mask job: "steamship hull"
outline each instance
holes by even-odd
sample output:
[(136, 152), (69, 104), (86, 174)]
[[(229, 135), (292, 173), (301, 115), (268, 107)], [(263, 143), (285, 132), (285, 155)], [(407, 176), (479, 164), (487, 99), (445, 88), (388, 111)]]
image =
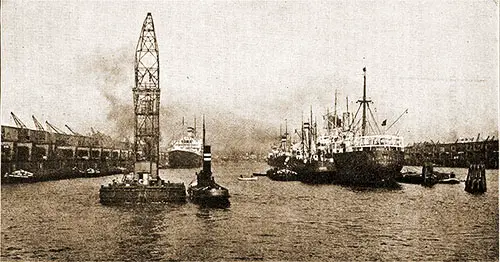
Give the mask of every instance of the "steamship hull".
[(268, 165), (274, 168), (285, 168), (285, 162), (287, 157), (290, 157), (286, 155), (279, 155), (277, 156), (270, 156), (267, 160)]
[(267, 175), (270, 179), (280, 181), (301, 181), (307, 183), (329, 183), (333, 182), (335, 171), (335, 166), (333, 161), (325, 160), (312, 160), (306, 161), (293, 157), (289, 157), (273, 167), (275, 167), (268, 171)]
[(170, 168), (197, 168), (201, 167), (202, 161), (202, 155), (198, 153), (190, 151), (178, 150), (173, 150), (168, 152), (168, 164)]
[(195, 203), (204, 204), (229, 204), (229, 198), (230, 196), (228, 190), (224, 188), (219, 186), (207, 187), (202, 187), (194, 186), (188, 188), (188, 195), (190, 200)]
[(404, 152), (395, 150), (382, 150), (380, 151), (359, 151), (339, 153), (333, 155), (335, 163), (336, 172), (333, 178), (335, 182), (344, 184), (361, 185), (375, 185), (383, 183), (393, 183), (403, 167), (404, 159)]

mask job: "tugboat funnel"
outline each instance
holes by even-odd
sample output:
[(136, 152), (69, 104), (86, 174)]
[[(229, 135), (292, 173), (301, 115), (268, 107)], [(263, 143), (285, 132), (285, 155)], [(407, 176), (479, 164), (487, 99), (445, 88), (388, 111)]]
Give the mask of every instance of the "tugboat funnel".
[(203, 156), (203, 170), (202, 172), (206, 174), (210, 174), (211, 176), (211, 146), (209, 145), (204, 145)]

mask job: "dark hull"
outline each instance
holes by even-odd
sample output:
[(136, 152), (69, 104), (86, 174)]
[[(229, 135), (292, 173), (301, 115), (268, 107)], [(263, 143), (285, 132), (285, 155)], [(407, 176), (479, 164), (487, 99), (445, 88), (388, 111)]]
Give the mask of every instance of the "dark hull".
[(177, 151), (170, 151), (168, 154), (168, 164), (170, 168), (196, 168), (201, 167), (202, 161), (202, 156), (193, 152), (183, 151), (175, 150)]
[(321, 184), (330, 183), (334, 182), (336, 172), (335, 163), (329, 160), (325, 160), (323, 161), (314, 161), (305, 167), (300, 174), (300, 181), (311, 184)]
[(285, 169), (273, 168), (267, 171), (267, 178), (268, 176), (271, 180), (278, 181), (298, 181), (299, 179), (299, 174), (294, 171), (289, 169)]
[(270, 179), (278, 181), (301, 181), (307, 183), (329, 183), (333, 182), (333, 178), (335, 173), (335, 166), (333, 161), (326, 160), (322, 161), (318, 160), (306, 161), (292, 157), (287, 160), (283, 160), (284, 164), (280, 165), (271, 169), (267, 173), (267, 175)]
[(5, 184), (9, 184), (26, 183), (30, 183), (37, 182), (36, 178), (34, 177), (4, 177), (1, 179), (1, 183)]
[(281, 155), (277, 156), (272, 156), (267, 159), (267, 161), (268, 165), (272, 167), (282, 169), (280, 168), (285, 168), (285, 161), (288, 156), (284, 155)]
[(188, 195), (190, 200), (194, 203), (207, 206), (217, 206), (226, 207), (230, 205), (229, 198), (230, 197), (228, 189), (219, 186), (213, 187), (204, 187), (192, 186), (188, 188)]
[(416, 174), (402, 174), (398, 176), (395, 177), (396, 181), (400, 183), (415, 184), (422, 184), (424, 180), (421, 174), (418, 174), (414, 173)]
[(336, 172), (333, 178), (334, 182), (345, 184), (365, 184), (363, 185), (377, 184), (395, 180), (395, 179), (402, 169), (404, 160), (404, 154), (402, 151), (390, 150), (385, 150), (383, 151), (363, 151), (340, 153), (333, 155), (335, 162)]

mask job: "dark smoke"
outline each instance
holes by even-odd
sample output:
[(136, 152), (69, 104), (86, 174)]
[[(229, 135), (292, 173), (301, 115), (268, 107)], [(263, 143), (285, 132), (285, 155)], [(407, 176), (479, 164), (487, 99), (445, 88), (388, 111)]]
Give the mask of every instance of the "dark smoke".
[(130, 49), (122, 49), (110, 55), (106, 54), (99, 57), (94, 61), (91, 62), (92, 67), (92, 71), (95, 75), (100, 93), (105, 97), (109, 104), (109, 111), (107, 114), (107, 119), (112, 126), (110, 135), (119, 140), (128, 139), (133, 142), (134, 124), (134, 119), (132, 95), (132, 88), (134, 84), (134, 57), (130, 55)]
[[(161, 103), (160, 118), (160, 127), (161, 131), (160, 148), (168, 147), (174, 140), (182, 137), (188, 124), (193, 126), (193, 117), (197, 115), (197, 126), (198, 134), (201, 138), (202, 115), (206, 115), (207, 135), (207, 142), (212, 145), (214, 153), (225, 155), (239, 155), (252, 152), (256, 154), (265, 154), (269, 149), (271, 144), (277, 141), (276, 127), (272, 127), (256, 119), (247, 119), (227, 110), (214, 108), (202, 109), (183, 105), (174, 101), (167, 103)], [(92, 74), (95, 78), (100, 92), (109, 104), (109, 110), (107, 114), (107, 119), (112, 128), (109, 135), (122, 142), (125, 138), (133, 142), (134, 122), (132, 88), (134, 84), (134, 58), (130, 49), (124, 49), (118, 52), (102, 55), (90, 62)], [(162, 88), (162, 96), (167, 95), (168, 88)], [(184, 116), (186, 124), (183, 130), (181, 123)]]
[[(212, 108), (208, 109), (203, 112), (194, 112), (195, 109), (171, 105), (173, 106), (162, 106), (162, 112), (160, 120), (160, 124), (163, 138), (161, 144), (167, 146), (176, 139), (178, 139), (184, 135), (188, 126), (194, 126), (194, 115), (196, 115), (196, 124), (198, 136), (202, 138), (202, 115), (205, 114), (206, 128), (206, 143), (212, 145), (212, 151), (217, 154), (226, 155), (240, 155), (248, 153), (265, 154), (269, 149), (271, 144), (279, 140), (276, 133), (276, 128), (272, 127), (266, 128), (266, 124), (256, 119), (246, 119), (236, 115), (233, 112), (220, 110)], [(183, 116), (185, 119), (185, 125), (183, 130), (182, 123)]]

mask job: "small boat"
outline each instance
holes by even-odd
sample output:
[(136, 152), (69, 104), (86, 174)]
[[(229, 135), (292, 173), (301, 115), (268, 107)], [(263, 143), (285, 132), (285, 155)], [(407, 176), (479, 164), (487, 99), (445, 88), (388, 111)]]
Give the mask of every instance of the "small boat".
[(9, 177), (18, 178), (31, 178), (33, 177), (33, 173), (30, 172), (25, 170), (20, 169), (15, 171), (10, 174), (6, 175)]
[(259, 172), (261, 173), (257, 172), (255, 172), (254, 171), (253, 176), (267, 176), (267, 173), (265, 172)]
[(440, 180), (436, 183), (443, 184), (459, 184), (460, 182), (460, 180), (456, 178), (448, 178)]
[(238, 180), (243, 181), (255, 181), (259, 178), (255, 177), (244, 177), (240, 176), (239, 178), (238, 176)]
[(36, 180), (34, 174), (28, 171), (21, 169), (9, 173), (5, 173), (1, 180), (3, 184), (4, 183), (17, 183), (32, 182)]

